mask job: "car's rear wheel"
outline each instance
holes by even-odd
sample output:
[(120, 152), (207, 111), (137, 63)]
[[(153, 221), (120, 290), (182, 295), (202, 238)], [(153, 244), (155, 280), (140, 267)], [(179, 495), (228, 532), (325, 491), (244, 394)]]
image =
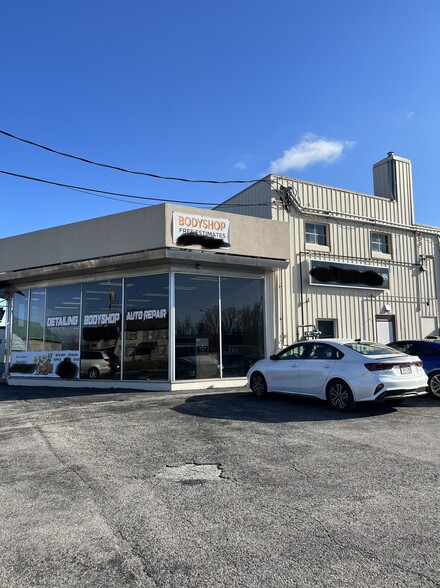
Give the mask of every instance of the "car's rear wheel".
[(265, 379), (263, 375), (259, 372), (255, 372), (251, 377), (250, 382), (250, 387), (252, 392), (255, 396), (260, 397), (264, 396), (267, 392), (267, 384)]
[(330, 381), (327, 387), (327, 391), (326, 395), (329, 403), (333, 408), (339, 411), (347, 411), (352, 410), (356, 406), (351, 389), (349, 387), (343, 380), (335, 379)]
[(99, 369), (95, 367), (93, 367), (89, 369), (88, 374), (90, 379), (98, 379), (100, 374), (99, 371)]
[(440, 399), (440, 372), (432, 373), (429, 377), (428, 384), (429, 390), (432, 396), (437, 397), (435, 398)]

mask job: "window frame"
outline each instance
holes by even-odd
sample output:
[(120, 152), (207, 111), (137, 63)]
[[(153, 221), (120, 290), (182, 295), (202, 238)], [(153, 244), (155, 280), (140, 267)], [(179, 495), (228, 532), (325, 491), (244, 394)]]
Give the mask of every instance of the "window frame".
[[(324, 248), (328, 249), (330, 246), (330, 228), (329, 224), (325, 223), (317, 223), (305, 221), (304, 224), (304, 236), (305, 246), (308, 248), (314, 248), (314, 247), (322, 249)], [(323, 235), (319, 235), (316, 231), (316, 227), (321, 227), (324, 229), (324, 233), (325, 243), (319, 243), (318, 240)], [(313, 235), (316, 239), (312, 242), (308, 241), (308, 235)], [(307, 229), (308, 226), (314, 227), (313, 232), (309, 232)]]
[[(371, 231), (370, 234), (370, 249), (372, 257), (385, 257), (389, 258), (392, 254), (392, 238), (390, 233)], [(382, 248), (383, 243), (380, 239), (382, 236), (385, 240), (386, 244), (386, 251), (383, 251)], [(380, 250), (374, 248), (375, 245), (379, 246)], [(379, 239), (374, 240), (374, 237), (379, 237)]]
[(326, 318), (317, 318), (316, 321), (316, 329), (321, 332), (320, 327), (320, 323), (324, 322), (331, 323), (332, 323), (333, 327), (333, 334), (331, 337), (326, 335), (321, 336), (321, 334), (320, 333), (319, 338), (337, 338), (338, 336), (338, 320), (333, 318), (328, 319)]

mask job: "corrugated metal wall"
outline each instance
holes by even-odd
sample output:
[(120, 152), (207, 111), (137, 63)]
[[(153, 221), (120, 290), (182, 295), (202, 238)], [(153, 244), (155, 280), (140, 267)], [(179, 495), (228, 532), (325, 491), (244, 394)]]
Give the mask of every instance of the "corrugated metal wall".
[[(376, 316), (394, 317), (395, 338), (420, 338), (426, 335), (422, 331), (422, 317), (433, 317), (438, 322), (439, 309), (440, 265), (439, 249), (440, 229), (414, 225), (411, 162), (393, 155), (375, 166), (375, 185), (385, 182), (386, 164), (390, 161), (394, 164), (395, 198), (367, 195), (278, 176), (269, 176), (272, 191), (267, 183), (259, 183), (245, 190), (219, 208), (238, 213), (272, 218), (289, 223), (291, 229), (290, 268), (279, 272), (274, 281), (276, 310), (274, 314), (274, 336), (272, 342), (276, 349), (268, 349), (268, 354), (295, 340), (302, 332), (301, 325), (316, 324), (318, 319), (336, 320), (337, 336), (376, 339)], [(310, 259), (389, 268), (390, 288), (384, 291), (355, 288), (309, 285), (308, 276)], [(328, 225), (329, 247), (309, 246), (305, 241), (305, 222)], [(385, 233), (390, 237), (391, 255), (373, 254), (371, 250), (371, 232)], [(286, 209), (286, 199), (280, 202), (287, 193), (291, 196), (289, 213)], [(422, 259), (424, 271), (420, 270)]]
[(254, 184), (215, 208), (216, 210), (268, 219), (272, 218), (271, 202), (273, 190), (271, 186), (270, 175), (259, 182)]

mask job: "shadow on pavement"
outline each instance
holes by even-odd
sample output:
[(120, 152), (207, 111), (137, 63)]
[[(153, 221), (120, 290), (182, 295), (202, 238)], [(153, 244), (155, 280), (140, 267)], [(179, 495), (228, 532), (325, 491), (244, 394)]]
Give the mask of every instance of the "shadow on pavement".
[(19, 400), (56, 399), (65, 398), (97, 397), (110, 395), (119, 396), (129, 393), (142, 393), (142, 391), (136, 390), (112, 388), (72, 388), (56, 387), (8, 386), (5, 382), (0, 385), (0, 402)]
[(251, 393), (217, 394), (211, 394), (192, 396), (186, 399), (182, 404), (176, 406), (172, 409), (182, 414), (205, 418), (241, 421), (249, 421), (273, 423), (279, 423), (299, 421), (334, 421), (352, 419), (368, 418), (396, 412), (396, 408), (380, 403), (369, 403), (362, 406), (358, 405), (354, 411), (346, 413), (340, 413), (330, 407), (324, 402), (318, 399), (290, 396), (278, 394), (272, 394), (262, 399), (254, 397)]

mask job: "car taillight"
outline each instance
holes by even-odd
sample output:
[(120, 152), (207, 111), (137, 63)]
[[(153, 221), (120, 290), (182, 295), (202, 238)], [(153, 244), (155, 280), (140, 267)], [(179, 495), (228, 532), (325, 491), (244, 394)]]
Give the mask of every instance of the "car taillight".
[(366, 363), (365, 366), (369, 371), (374, 371), (389, 370), (393, 368), (393, 364), (381, 363)]
[(106, 362), (110, 363), (111, 361), (111, 359), (109, 358), (103, 358)]
[(396, 366), (413, 365), (419, 367), (423, 367), (423, 363), (420, 359), (419, 361), (409, 362), (411, 363), (405, 362), (406, 363), (401, 362), (397, 363), (368, 363), (364, 364), (366, 368), (370, 371), (374, 371), (389, 370)]

